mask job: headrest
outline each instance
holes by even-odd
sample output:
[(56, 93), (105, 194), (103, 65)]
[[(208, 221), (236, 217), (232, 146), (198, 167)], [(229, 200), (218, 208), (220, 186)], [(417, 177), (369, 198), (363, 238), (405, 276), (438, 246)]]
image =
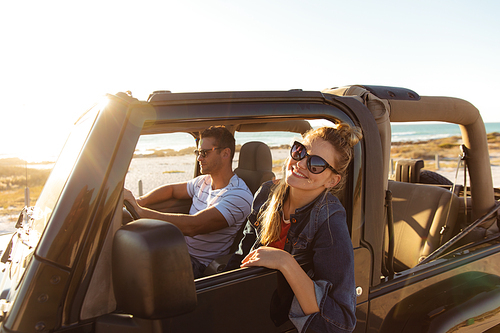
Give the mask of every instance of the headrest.
[(250, 190), (254, 195), (263, 182), (274, 179), (274, 174), (272, 171), (272, 157), (270, 149), (265, 143), (252, 141), (244, 144), (240, 150), (238, 166), (235, 170), (235, 172), (240, 178), (244, 180)]
[(272, 171), (272, 156), (269, 147), (265, 144), (261, 142), (251, 141), (253, 142), (248, 142), (243, 145), (240, 151), (239, 158), (238, 168), (246, 170), (257, 171)]

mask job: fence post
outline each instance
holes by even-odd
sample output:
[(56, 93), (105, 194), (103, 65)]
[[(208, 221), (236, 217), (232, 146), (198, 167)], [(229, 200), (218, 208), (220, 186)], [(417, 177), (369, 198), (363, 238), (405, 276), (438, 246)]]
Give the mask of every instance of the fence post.
[(30, 207), (30, 193), (28, 185), (28, 170), (27, 161), (25, 161), (25, 166), (26, 176), (25, 180), (26, 184), (25, 191), (25, 207)]
[(439, 170), (440, 168), (439, 154), (435, 154), (435, 164), (436, 170)]
[(143, 194), (143, 185), (142, 180), (139, 180), (138, 184), (139, 192), (139, 196), (140, 198)]
[(26, 207), (30, 207), (30, 194), (29, 187), (25, 187), (25, 205)]

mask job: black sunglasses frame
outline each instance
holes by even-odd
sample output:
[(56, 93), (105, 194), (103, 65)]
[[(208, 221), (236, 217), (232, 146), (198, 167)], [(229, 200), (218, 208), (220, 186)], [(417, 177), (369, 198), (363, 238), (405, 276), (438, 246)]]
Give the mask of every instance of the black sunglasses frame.
[(209, 153), (218, 149), (225, 149), (221, 147), (214, 147), (210, 149), (200, 149), (194, 150), (194, 153), (197, 157), (200, 156), (203, 158), (206, 158), (208, 154)]
[[(339, 175), (340, 173), (321, 157), (317, 155), (309, 155), (306, 148), (301, 142), (295, 141), (291, 147), (290, 151), (290, 155), (293, 160), (298, 161), (302, 160), (307, 157), (307, 163), (306, 161), (307, 168), (311, 173), (315, 174), (319, 174), (326, 170), (327, 168), (331, 170), (336, 174)], [(321, 171), (317, 172), (313, 171), (313, 167), (311, 161), (314, 157), (318, 159), (325, 165), (317, 165), (323, 168)], [(294, 153), (296, 153), (299, 152), (299, 159), (294, 157)], [(300, 151), (297, 147), (303, 148)]]

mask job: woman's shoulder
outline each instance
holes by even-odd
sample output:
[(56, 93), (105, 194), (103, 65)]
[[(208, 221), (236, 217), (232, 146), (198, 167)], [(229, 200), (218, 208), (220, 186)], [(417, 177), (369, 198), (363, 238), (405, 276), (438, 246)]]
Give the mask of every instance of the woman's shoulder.
[(258, 198), (260, 196), (268, 196), (272, 189), (272, 188), (278, 184), (279, 180), (271, 180), (264, 182), (257, 191), (255, 195), (255, 198)]
[(315, 204), (312, 212), (311, 213), (316, 216), (321, 217), (322, 215), (323, 219), (319, 217), (319, 220), (326, 220), (334, 215), (339, 215), (337, 216), (341, 217), (346, 215), (345, 209), (339, 199), (334, 195), (328, 192), (324, 197), (320, 198)]
[(329, 192), (328, 192), (321, 197), (317, 201), (315, 206), (318, 207), (322, 208), (326, 207), (331, 208), (337, 208), (343, 210), (344, 210), (344, 208), (338, 197), (333, 194)]
[(258, 211), (262, 205), (266, 202), (272, 189), (274, 185), (273, 181), (268, 181), (264, 183), (260, 186), (260, 187), (256, 192), (254, 196), (253, 202), (252, 209)]

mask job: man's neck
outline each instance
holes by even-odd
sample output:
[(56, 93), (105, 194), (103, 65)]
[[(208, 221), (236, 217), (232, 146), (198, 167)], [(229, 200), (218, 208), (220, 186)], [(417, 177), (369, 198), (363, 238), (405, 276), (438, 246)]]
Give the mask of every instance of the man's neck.
[(234, 175), (234, 173), (231, 169), (218, 173), (209, 175), (211, 176), (212, 184), (212, 189), (214, 190), (221, 189), (227, 186)]

